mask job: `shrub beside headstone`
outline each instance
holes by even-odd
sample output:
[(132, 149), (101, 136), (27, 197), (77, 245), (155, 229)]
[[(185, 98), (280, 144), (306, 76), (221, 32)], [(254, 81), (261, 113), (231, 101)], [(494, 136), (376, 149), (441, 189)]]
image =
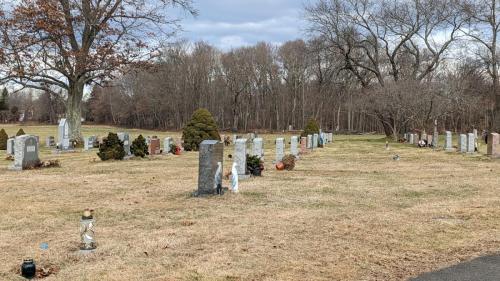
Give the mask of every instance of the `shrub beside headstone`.
[(8, 136), (4, 129), (1, 129), (0, 132), (0, 150), (6, 150), (7, 148), (7, 144)]
[(118, 135), (110, 132), (107, 137), (103, 139), (103, 143), (99, 146), (99, 153), (96, 153), (102, 161), (113, 160), (122, 160), (125, 156), (124, 144), (118, 137)]
[(184, 149), (187, 151), (198, 151), (200, 145), (202, 141), (207, 140), (216, 140), (220, 141), (220, 137), (216, 123), (211, 114), (207, 109), (197, 109), (193, 114), (190, 122), (184, 127), (183, 131)]
[(143, 159), (146, 155), (150, 154), (148, 152), (148, 146), (146, 142), (146, 139), (141, 135), (140, 135), (132, 142), (131, 149), (131, 153), (137, 157), (142, 157)]
[(16, 136), (26, 135), (25, 134), (25, 133), (23, 129), (21, 127), (21, 130), (20, 128), (16, 134)]

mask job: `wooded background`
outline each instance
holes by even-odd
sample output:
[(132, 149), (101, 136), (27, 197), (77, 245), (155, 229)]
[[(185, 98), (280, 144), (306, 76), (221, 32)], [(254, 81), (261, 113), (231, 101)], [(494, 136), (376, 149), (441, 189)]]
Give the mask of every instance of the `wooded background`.
[[(413, 129), (432, 130), (434, 120), (438, 120), (439, 128), (460, 132), (468, 131), (473, 128), (488, 129), (496, 116), (498, 70), (496, 48), (500, 4), (492, 0), (472, 1), (430, 0), (422, 1), (318, 0), (306, 7), (304, 13), (308, 22), (306, 38), (287, 42), (279, 46), (264, 42), (227, 51), (220, 50), (204, 42), (193, 42), (180, 41), (163, 48), (160, 57), (139, 66), (128, 65), (117, 70), (113, 78), (88, 86), (82, 115), (87, 122), (148, 129), (180, 129), (186, 124), (196, 108), (207, 108), (214, 116), (220, 129), (244, 131), (260, 130), (281, 131), (290, 127), (301, 130), (310, 117), (316, 119), (324, 130), (356, 133), (363, 132), (379, 132), (395, 137)], [(24, 121), (55, 123), (64, 114), (65, 92), (47, 86), (47, 91), (29, 90), (10, 94), (1, 114), (3, 123), (18, 120), (21, 113), (25, 113)]]

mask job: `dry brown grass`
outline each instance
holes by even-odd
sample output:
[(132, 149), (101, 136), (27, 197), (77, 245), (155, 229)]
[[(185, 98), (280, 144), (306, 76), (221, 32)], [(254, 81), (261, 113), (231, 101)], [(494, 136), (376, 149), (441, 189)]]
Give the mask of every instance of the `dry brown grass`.
[[(59, 266), (59, 273), (43, 280), (403, 280), (409, 277), (477, 256), (498, 251), (500, 244), (500, 162), (481, 156), (463, 156), (458, 154), (419, 149), (406, 145), (393, 144), (388, 152), (380, 136), (338, 136), (336, 143), (302, 157), (293, 172), (278, 172), (271, 168), (274, 155), (273, 135), (268, 135), (266, 145), (267, 169), (263, 177), (240, 182), (241, 193), (209, 198), (191, 198), (190, 194), (197, 186), (198, 153), (119, 162), (99, 162), (94, 152), (56, 155), (43, 148), (42, 160), (59, 159), (63, 167), (20, 172), (7, 171), (8, 161), (0, 160), (0, 280), (18, 280), (16, 270), (23, 257), (32, 256), (39, 263)], [(86, 208), (96, 209), (98, 249), (95, 254), (84, 256), (78, 254), (78, 221), (81, 211)], [(26, 132), (40, 135), (43, 143), (47, 134), (56, 134), (56, 127), (24, 127)], [(84, 132), (104, 133), (117, 128), (86, 127)], [(232, 147), (226, 151), (225, 170), (230, 168), (227, 154), (232, 153)], [(38, 246), (44, 242), (49, 243), (49, 250), (43, 252)], [(16, 133), (19, 126), (8, 126), (8, 134)], [(395, 153), (403, 158), (398, 162), (391, 160)], [(157, 133), (161, 138), (168, 133)], [(139, 131), (131, 131), (135, 137)]]

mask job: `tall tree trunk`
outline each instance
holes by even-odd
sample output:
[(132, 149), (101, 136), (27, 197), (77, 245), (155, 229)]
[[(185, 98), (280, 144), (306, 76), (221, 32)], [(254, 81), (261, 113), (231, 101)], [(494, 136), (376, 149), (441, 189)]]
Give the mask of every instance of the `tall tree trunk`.
[(69, 124), (70, 130), (70, 139), (82, 143), (83, 139), (81, 132), (81, 111), (84, 86), (83, 82), (71, 82), (70, 87), (68, 93), (68, 97), (66, 105), (66, 117)]

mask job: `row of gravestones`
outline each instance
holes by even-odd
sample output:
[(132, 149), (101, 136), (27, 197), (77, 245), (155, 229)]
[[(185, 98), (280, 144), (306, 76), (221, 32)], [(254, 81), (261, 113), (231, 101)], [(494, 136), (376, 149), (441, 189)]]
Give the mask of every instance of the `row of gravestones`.
[[(195, 193), (196, 196), (215, 195), (222, 182), (224, 143), (214, 140), (205, 140), (200, 144), (199, 155), (199, 164), (198, 189)], [(299, 142), (299, 136), (291, 136), (290, 147), (291, 154), (298, 157), (301, 154), (307, 153), (307, 149), (313, 149), (318, 147), (321, 140), (324, 145), (333, 142), (333, 133), (324, 133), (320, 134), (309, 135), (306, 137), (301, 137)], [(233, 159), (239, 179), (249, 178), (246, 172), (246, 160), (248, 139), (234, 137), (234, 152)], [(252, 141), (251, 155), (256, 156), (260, 158), (264, 157), (264, 139), (259, 137), (254, 137)], [(285, 155), (285, 138), (276, 138), (276, 162), (281, 161)]]
[[(461, 153), (475, 153), (477, 148), (478, 134), (477, 130), (474, 130), (473, 133), (464, 134), (460, 134), (458, 138), (457, 149), (454, 148), (452, 142), (453, 135), (451, 131), (445, 131), (445, 140), (444, 149), (449, 152), (453, 151), (457, 151)], [(500, 157), (500, 137), (498, 133), (488, 133), (487, 150), (487, 155), (497, 158)], [(418, 145), (420, 139), (426, 139), (428, 143), (432, 143), (434, 147), (437, 147), (438, 141), (439, 141), (438, 136), (434, 135), (427, 136), (426, 134), (422, 134), (420, 137), (419, 134), (410, 133), (406, 133), (404, 137), (406, 141), (410, 144)]]

